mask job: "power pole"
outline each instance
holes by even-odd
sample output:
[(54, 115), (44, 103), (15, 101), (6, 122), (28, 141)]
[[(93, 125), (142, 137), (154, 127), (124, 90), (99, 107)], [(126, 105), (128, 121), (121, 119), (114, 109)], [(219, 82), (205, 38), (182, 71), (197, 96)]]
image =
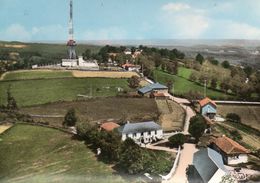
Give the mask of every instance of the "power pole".
[(207, 95), (206, 93), (207, 87), (207, 79), (205, 79), (204, 88), (204, 99)]

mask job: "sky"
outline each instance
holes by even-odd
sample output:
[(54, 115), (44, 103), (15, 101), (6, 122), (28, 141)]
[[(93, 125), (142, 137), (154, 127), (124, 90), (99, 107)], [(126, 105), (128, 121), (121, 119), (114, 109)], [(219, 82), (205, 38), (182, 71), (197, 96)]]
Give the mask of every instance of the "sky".
[[(86, 41), (91, 40), (119, 40), (176, 39), (249, 39), (260, 40), (260, 0), (74, 0), (74, 36), (76, 40)], [(13, 41), (25, 41), (29, 42), (38, 41), (60, 41), (67, 40), (68, 36), (69, 0), (0, 0), (0, 40)]]

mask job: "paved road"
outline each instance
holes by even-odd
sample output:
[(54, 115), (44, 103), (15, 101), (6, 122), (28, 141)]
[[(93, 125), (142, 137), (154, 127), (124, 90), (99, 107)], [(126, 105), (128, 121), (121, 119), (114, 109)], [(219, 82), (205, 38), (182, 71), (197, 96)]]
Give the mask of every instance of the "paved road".
[(161, 182), (166, 183), (184, 183), (188, 182), (186, 176), (186, 169), (188, 166), (188, 165), (192, 164), (193, 158), (193, 154), (199, 149), (196, 149), (195, 144), (190, 144), (186, 143), (185, 145), (184, 143), (183, 149), (181, 153), (179, 162), (176, 170), (173, 176), (170, 180), (164, 181)]

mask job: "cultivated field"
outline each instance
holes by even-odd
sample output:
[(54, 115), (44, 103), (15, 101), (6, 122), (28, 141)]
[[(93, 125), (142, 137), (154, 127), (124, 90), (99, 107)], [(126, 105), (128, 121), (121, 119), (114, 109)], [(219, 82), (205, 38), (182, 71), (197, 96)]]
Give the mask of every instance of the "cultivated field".
[(66, 71), (48, 70), (22, 70), (20, 71), (16, 71), (8, 72), (4, 73), (1, 77), (1, 80), (21, 80), (38, 79), (43, 79), (58, 78), (73, 77), (73, 76), (71, 71)]
[(12, 125), (10, 124), (3, 124), (5, 125), (0, 125), (0, 134), (4, 132), (8, 129), (12, 127)]
[(127, 98), (111, 97), (106, 98), (89, 99), (85, 101), (63, 102), (59, 102), (55, 103), (23, 108), (21, 111), (27, 114), (48, 115), (57, 115), (62, 117), (54, 118), (43, 118), (39, 117), (35, 118), (36, 121), (47, 122), (53, 125), (61, 126), (64, 119), (63, 117), (66, 113), (69, 108), (75, 108), (78, 118), (82, 121), (92, 121), (112, 119), (116, 119), (124, 122), (127, 120), (133, 121), (137, 121), (156, 120), (158, 117), (158, 112), (156, 104), (153, 99), (145, 98)]
[(156, 100), (159, 112), (161, 113), (160, 118), (160, 122), (162, 127), (164, 131), (170, 131), (183, 130), (184, 122), (185, 112), (182, 107), (178, 104), (172, 101), (160, 100)]
[(11, 92), (20, 107), (41, 104), (58, 101), (69, 101), (77, 99), (77, 95), (83, 95), (87, 97), (96, 97), (113, 96), (117, 95), (119, 89), (130, 90), (126, 79), (120, 79), (98, 78), (62, 78), (58, 79), (39, 79), (31, 80), (9, 81), (0, 81), (0, 104), (6, 104), (6, 92), (8, 87), (11, 86)]
[(225, 123), (218, 123), (218, 124), (216, 128), (220, 133), (220, 135), (222, 134), (226, 135), (231, 138), (233, 138), (231, 134), (230, 135), (230, 131), (235, 130), (237, 130), (242, 137), (242, 139), (237, 142), (241, 143), (244, 146), (252, 150), (256, 150), (259, 149), (260, 145), (260, 131), (256, 130), (253, 129), (249, 127), (249, 128), (244, 126), (240, 124), (227, 122), (223, 122)]
[(242, 123), (243, 123), (259, 130), (260, 130), (260, 106), (239, 105), (218, 105), (218, 113), (223, 116), (225, 117), (227, 113), (234, 113), (238, 114), (241, 118)]
[(47, 182), (53, 183), (60, 182), (64, 183), (77, 182), (105, 182), (124, 182), (124, 180), (119, 176), (116, 173), (111, 167), (97, 160), (94, 153), (86, 147), (85, 143), (71, 139), (71, 135), (52, 129), (41, 127), (26, 125), (16, 125), (10, 130), (0, 136), (1, 140), (0, 143), (0, 155), (1, 159), (0, 164), (0, 182), (16, 182), (23, 183), (40, 182), (38, 183)]
[(133, 76), (140, 76), (135, 72), (123, 72), (107, 71), (72, 71), (73, 76), (76, 77), (80, 77), (80, 78), (84, 77), (88, 77), (103, 78), (129, 78)]

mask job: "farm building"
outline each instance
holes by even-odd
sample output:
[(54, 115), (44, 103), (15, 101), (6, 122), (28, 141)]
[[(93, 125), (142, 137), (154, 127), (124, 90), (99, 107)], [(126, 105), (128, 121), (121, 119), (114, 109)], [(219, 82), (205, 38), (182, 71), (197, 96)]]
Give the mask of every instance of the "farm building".
[(217, 107), (216, 103), (207, 97), (205, 98), (204, 99), (199, 101), (200, 109), (201, 116), (202, 115), (208, 117), (211, 119), (213, 119), (216, 115), (217, 111)]
[(100, 127), (101, 130), (104, 130), (109, 132), (114, 130), (115, 129), (120, 127), (121, 126), (116, 123), (111, 121), (108, 122), (104, 122)]
[(163, 131), (160, 125), (159, 125), (153, 121), (148, 121), (150, 122), (131, 123), (128, 123), (118, 128), (119, 131), (122, 135), (122, 139), (123, 141), (129, 138), (133, 139), (137, 144), (144, 143), (146, 144), (152, 142), (152, 141), (156, 141), (163, 138)]
[(210, 183), (220, 183), (222, 179), (222, 177), (228, 174), (228, 172), (224, 165), (222, 158), (220, 154), (214, 150), (209, 148), (204, 148), (195, 153), (193, 157), (193, 166), (195, 174), (193, 176), (192, 180), (197, 180), (197, 182)]
[(249, 150), (248, 150), (236, 142), (229, 138), (225, 136), (223, 136), (216, 139), (212, 142), (213, 149), (214, 149), (219, 152), (222, 156), (225, 163), (229, 165), (235, 164), (244, 163), (248, 162), (248, 158), (247, 154), (249, 153)]
[(141, 66), (140, 65), (136, 65), (127, 63), (125, 64), (123, 64), (122, 67), (123, 68), (128, 71), (135, 71), (140, 72)]
[(138, 92), (140, 95), (149, 97), (152, 93), (161, 93), (168, 94), (168, 87), (163, 85), (159, 83), (154, 83), (152, 84), (151, 84), (142, 88), (139, 89)]

